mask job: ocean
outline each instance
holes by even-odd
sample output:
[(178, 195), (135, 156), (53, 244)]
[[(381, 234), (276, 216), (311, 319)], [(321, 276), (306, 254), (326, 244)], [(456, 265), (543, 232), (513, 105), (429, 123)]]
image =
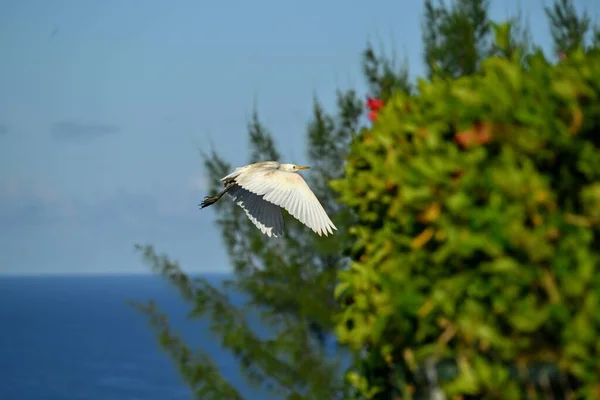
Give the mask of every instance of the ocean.
[[(137, 400), (192, 399), (190, 391), (182, 382), (173, 364), (159, 346), (145, 317), (125, 302), (129, 300), (140, 301), (153, 300), (169, 316), (170, 324), (189, 342), (200, 345), (213, 359), (225, 378), (234, 384), (247, 399), (267, 399), (272, 397), (248, 387), (239, 371), (237, 363), (229, 353), (221, 349), (219, 342), (208, 330), (206, 321), (191, 321), (186, 318), (188, 308), (174, 289), (158, 276), (140, 275), (136, 276), (54, 276), (32, 277), (0, 277), (0, 399), (5, 400)], [(226, 276), (212, 275), (206, 277), (217, 283)]]

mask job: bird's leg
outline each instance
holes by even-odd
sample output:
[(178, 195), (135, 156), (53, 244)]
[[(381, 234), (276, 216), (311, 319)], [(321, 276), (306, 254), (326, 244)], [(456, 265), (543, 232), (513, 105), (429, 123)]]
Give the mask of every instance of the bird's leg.
[(216, 196), (206, 196), (203, 201), (199, 205), (201, 209), (211, 205), (215, 203), (229, 190), (236, 184), (233, 180), (225, 183), (225, 186), (221, 192)]

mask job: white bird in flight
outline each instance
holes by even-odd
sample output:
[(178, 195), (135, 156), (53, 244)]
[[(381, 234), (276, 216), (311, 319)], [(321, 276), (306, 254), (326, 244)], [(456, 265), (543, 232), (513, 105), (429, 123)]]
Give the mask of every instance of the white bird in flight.
[(297, 172), (311, 167), (280, 163), (275, 161), (264, 161), (237, 168), (231, 173), (221, 179), (224, 185), (223, 190), (216, 196), (206, 196), (200, 205), (201, 209), (214, 204), (226, 193), (244, 210), (247, 216), (260, 231), (270, 237), (277, 237), (283, 235), (284, 223), (281, 208), (285, 209), (294, 217), (318, 234), (327, 236), (337, 229), (314, 194), (305, 181)]

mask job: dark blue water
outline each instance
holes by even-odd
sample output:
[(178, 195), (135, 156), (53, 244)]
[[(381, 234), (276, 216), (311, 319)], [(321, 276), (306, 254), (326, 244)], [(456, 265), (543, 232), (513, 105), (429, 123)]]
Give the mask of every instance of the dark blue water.
[[(157, 276), (0, 277), (0, 400), (20, 400), (39, 399), (43, 400), (74, 399), (99, 400), (142, 399), (146, 400), (191, 399), (190, 391), (181, 381), (177, 372), (167, 355), (161, 350), (145, 317), (125, 302), (129, 300), (144, 301), (153, 299), (169, 317), (170, 324), (189, 341), (200, 345), (210, 355), (226, 379), (232, 382), (249, 399), (263, 399), (268, 397), (248, 388), (240, 374), (237, 362), (226, 352), (221, 350), (217, 339), (208, 331), (206, 323), (185, 319), (189, 310), (172, 287)], [(218, 281), (224, 277), (212, 276), (211, 281)]]

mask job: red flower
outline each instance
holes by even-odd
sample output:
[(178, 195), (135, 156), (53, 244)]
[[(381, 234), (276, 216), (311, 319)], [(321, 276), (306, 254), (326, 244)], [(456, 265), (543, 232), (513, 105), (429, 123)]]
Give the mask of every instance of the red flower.
[(382, 108), (384, 105), (383, 101), (379, 99), (368, 97), (367, 100), (367, 106), (370, 110), (374, 110), (376, 111)]
[(368, 115), (369, 119), (373, 122), (375, 120), (377, 116), (377, 112), (382, 108), (384, 107), (384, 104), (382, 100), (375, 98), (367, 97), (366, 105), (367, 107), (370, 111)]
[(492, 128), (490, 124), (481, 122), (476, 122), (471, 129), (458, 133), (454, 137), (455, 142), (463, 148), (467, 148), (473, 146), (486, 144), (491, 141), (492, 137)]

